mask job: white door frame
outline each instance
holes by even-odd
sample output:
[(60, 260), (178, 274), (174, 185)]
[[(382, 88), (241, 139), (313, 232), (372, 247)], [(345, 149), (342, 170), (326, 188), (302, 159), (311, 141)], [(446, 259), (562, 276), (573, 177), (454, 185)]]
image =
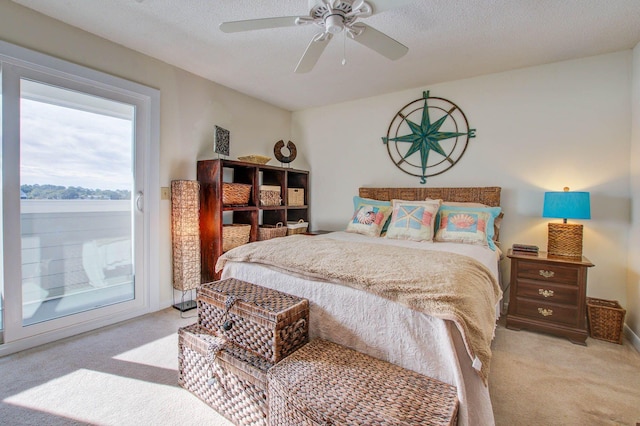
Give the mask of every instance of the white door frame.
[[(160, 92), (154, 89), (0, 41), (0, 60), (2, 64), (3, 138), (2, 148), (3, 182), (3, 212), (4, 320), (4, 344), (0, 344), (0, 356), (6, 354), (117, 322), (159, 309), (158, 268), (150, 265), (158, 265), (159, 183), (159, 110)], [(135, 128), (136, 152), (136, 180), (135, 189), (132, 193), (132, 202), (141, 208), (134, 213), (135, 230), (135, 300), (67, 316), (22, 328), (22, 314), (20, 214), (20, 187), (19, 80), (23, 77), (44, 82), (136, 105), (136, 124)], [(142, 178), (137, 174), (142, 167)]]

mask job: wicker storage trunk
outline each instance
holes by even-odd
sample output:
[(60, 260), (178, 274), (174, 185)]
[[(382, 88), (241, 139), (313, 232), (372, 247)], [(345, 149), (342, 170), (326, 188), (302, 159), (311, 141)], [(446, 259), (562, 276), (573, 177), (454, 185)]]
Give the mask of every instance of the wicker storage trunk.
[(273, 365), (262, 358), (228, 342), (224, 344), (223, 349), (217, 352), (221, 340), (196, 324), (178, 329), (179, 341), (179, 385), (191, 392), (236, 425), (267, 425), (268, 415), (266, 371)]
[(315, 339), (270, 369), (268, 374), (269, 425), (274, 426), (305, 425), (381, 425), (456, 425), (458, 402), (455, 387), (327, 341)]
[(244, 348), (274, 363), (279, 361), (303, 345), (308, 341), (309, 304), (307, 300), (240, 280), (230, 278), (224, 280), (203, 284), (197, 293), (198, 323), (205, 328), (216, 332)]

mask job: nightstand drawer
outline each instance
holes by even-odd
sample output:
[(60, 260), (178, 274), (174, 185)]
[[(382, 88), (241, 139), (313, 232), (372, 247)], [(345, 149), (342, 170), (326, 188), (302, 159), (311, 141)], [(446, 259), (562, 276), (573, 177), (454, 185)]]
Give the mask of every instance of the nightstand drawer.
[(540, 281), (526, 280), (520, 280), (518, 284), (517, 293), (517, 297), (525, 297), (531, 299), (535, 299), (548, 302), (577, 306), (578, 300), (578, 287), (574, 285), (560, 284), (554, 284)]
[(572, 267), (565, 267), (547, 263), (520, 260), (518, 268), (518, 277), (544, 281), (563, 283), (576, 285), (578, 280), (578, 268)]
[(568, 305), (559, 305), (542, 303), (537, 301), (526, 299), (518, 298), (517, 305), (518, 305), (517, 314), (552, 323), (560, 323), (575, 326), (577, 323), (577, 307)]

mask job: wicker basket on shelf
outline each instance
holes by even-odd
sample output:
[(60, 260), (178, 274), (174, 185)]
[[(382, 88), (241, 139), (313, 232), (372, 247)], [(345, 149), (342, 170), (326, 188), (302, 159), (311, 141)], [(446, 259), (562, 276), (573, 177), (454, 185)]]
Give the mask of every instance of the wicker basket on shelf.
[(279, 222), (275, 225), (260, 225), (258, 233), (258, 240), (261, 241), (279, 237), (283, 237), (287, 235), (287, 227), (284, 226), (282, 222)]
[(287, 199), (288, 197), (288, 206), (304, 206), (304, 188), (288, 188)]
[(261, 206), (278, 206), (282, 204), (282, 199), (280, 195), (281, 191), (281, 187), (279, 186), (261, 185), (259, 189), (259, 198)]
[(222, 193), (223, 205), (227, 206), (236, 205), (248, 205), (251, 193), (252, 185), (248, 184), (236, 183), (228, 183), (224, 182), (222, 185)]
[(623, 336), (624, 317), (626, 312), (617, 301), (613, 301), (593, 298), (587, 298), (587, 310), (590, 333), (590, 337), (615, 343), (622, 344)]
[(309, 224), (302, 219), (301, 219), (297, 222), (287, 222), (287, 235), (302, 234), (306, 233)]
[(223, 225), (223, 252), (226, 252), (236, 247), (240, 246), (249, 242), (250, 238), (251, 224), (230, 224), (228, 225)]

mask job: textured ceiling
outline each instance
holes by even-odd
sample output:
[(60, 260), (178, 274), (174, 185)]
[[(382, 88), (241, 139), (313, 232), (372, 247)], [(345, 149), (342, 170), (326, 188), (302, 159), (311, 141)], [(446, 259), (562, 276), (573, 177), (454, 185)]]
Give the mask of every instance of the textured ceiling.
[[(344, 40), (341, 34), (334, 37), (313, 70), (305, 74), (295, 74), (293, 70), (317, 28), (313, 26), (279, 28), (240, 33), (224, 34), (217, 27), (223, 21), (309, 14), (306, 0), (36, 0), (12, 0), (17, 3), (52, 17), (244, 93), (289, 110), (297, 110), (506, 70), (630, 49), (640, 42), (640, 0), (460, 0), (370, 1), (382, 9), (384, 4), (403, 5), (382, 10), (362, 21), (394, 38), (410, 48), (408, 54), (392, 62), (352, 40)], [(346, 65), (341, 63), (346, 48)]]

